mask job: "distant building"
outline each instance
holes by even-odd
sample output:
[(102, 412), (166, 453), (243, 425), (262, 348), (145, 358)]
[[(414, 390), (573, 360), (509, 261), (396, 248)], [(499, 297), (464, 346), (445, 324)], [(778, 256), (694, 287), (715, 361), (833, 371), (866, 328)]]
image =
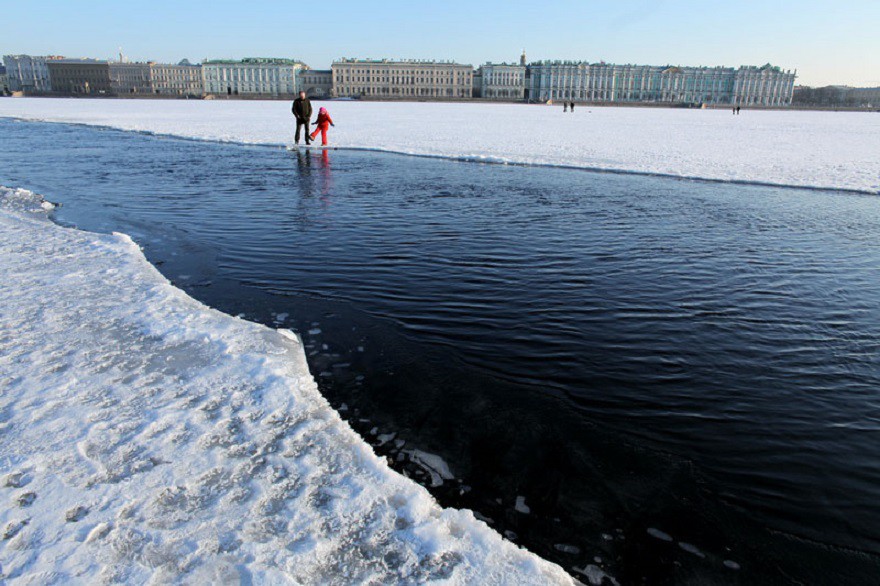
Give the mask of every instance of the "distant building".
[(345, 59), (332, 63), (333, 90), (336, 97), (363, 97), (381, 99), (458, 99), (471, 98), (473, 91), (473, 66), (449, 62), (372, 60)]
[(61, 57), (49, 56), (7, 55), (3, 58), (7, 73), (7, 81), (10, 91), (31, 94), (47, 93), (52, 91), (47, 61), (61, 59)]
[[(791, 106), (797, 72), (785, 71), (772, 65), (731, 67), (696, 67), (593, 63), (582, 61), (546, 61), (527, 63), (525, 50), (517, 63), (486, 63), (475, 71), (471, 65), (429, 60), (342, 59), (333, 63), (330, 70), (313, 70), (301, 62), (292, 59), (250, 58), (239, 60), (208, 60), (197, 66), (185, 60), (178, 64), (128, 63), (121, 54), (118, 62), (19, 55), (5, 55), (8, 90), (32, 93), (197, 96), (248, 96), (289, 99), (303, 89), (311, 98), (347, 97), (383, 100), (456, 100), (472, 98), (501, 101), (547, 102), (556, 100), (595, 103), (651, 103), (677, 105)], [(873, 88), (802, 88), (798, 98), (802, 104), (860, 107), (876, 106), (879, 100)]]
[(518, 64), (502, 63), (498, 64), (486, 63), (479, 68), (474, 78), (474, 97), (479, 97), (490, 100), (523, 101), (525, 97), (527, 70), (525, 50), (523, 51)]
[(112, 93), (109, 62), (105, 61), (89, 59), (60, 59), (47, 61), (52, 89), (53, 93), (76, 95), (106, 95)]
[(795, 74), (773, 66), (732, 68), (625, 65), (579, 62), (541, 62), (529, 64), (526, 98), (531, 101), (566, 100), (594, 102), (650, 102), (684, 104), (729, 104), (775, 106), (790, 105), (793, 89)]
[(140, 95), (201, 96), (203, 92), (201, 66), (188, 64), (162, 64), (153, 62), (139, 63), (111, 62), (110, 67), (111, 87), (116, 95)]
[(306, 66), (301, 62), (287, 59), (255, 58), (247, 58), (240, 61), (224, 60), (205, 61), (202, 65), (202, 75), (205, 94), (224, 95), (254, 95), (278, 97), (283, 96), (293, 96), (297, 91), (297, 72)]
[(481, 87), (479, 96), (485, 99), (495, 100), (521, 101), (525, 99), (527, 66), (516, 64), (491, 64), (487, 63), (480, 67), (480, 79)]
[(153, 93), (158, 95), (197, 96), (203, 95), (204, 90), (201, 67), (200, 65), (191, 65), (186, 60), (176, 65), (153, 63), (151, 69), (151, 81)]
[(732, 103), (740, 105), (786, 106), (791, 104), (796, 73), (788, 71), (783, 71), (778, 67), (767, 64), (761, 67), (742, 66), (736, 71)]
[(322, 70), (302, 69), (298, 71), (298, 89), (305, 92), (309, 98), (329, 98), (332, 94), (332, 85), (333, 79), (331, 70)]
[(6, 70), (5, 66), (0, 66), (0, 95), (8, 95), (10, 92)]
[(593, 64), (582, 62), (543, 62), (529, 65), (528, 99), (535, 101), (559, 100), (597, 102), (653, 102), (698, 104), (703, 103), (729, 103), (733, 84), (733, 68), (690, 68), (631, 65)]
[(151, 72), (152, 63), (130, 63), (129, 62), (109, 62), (109, 72), (112, 92), (118, 95), (152, 95)]

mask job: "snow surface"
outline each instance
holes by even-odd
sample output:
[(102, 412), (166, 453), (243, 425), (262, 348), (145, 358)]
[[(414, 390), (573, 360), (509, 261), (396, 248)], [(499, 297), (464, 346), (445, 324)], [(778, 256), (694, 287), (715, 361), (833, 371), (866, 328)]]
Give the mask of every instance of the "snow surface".
[(507, 542), (468, 511), (441, 509), (424, 488), (393, 472), (328, 405), (309, 374), (300, 340), (294, 334), (241, 320), (205, 307), (174, 287), (146, 261), (136, 244), (124, 234), (101, 235), (60, 227), (47, 220), (42, 200), (29, 191), (0, 188), (0, 496), (6, 504), (0, 511), (0, 581), (14, 583), (176, 583), (370, 584), (434, 582), (444, 584), (574, 584), (564, 570)]
[[(563, 113), (560, 106), (472, 103), (395, 103), (334, 101), (321, 103), (330, 110), (337, 125), (330, 130), (330, 142), (336, 146), (384, 150), (402, 153), (483, 161), (564, 166), (743, 182), (880, 192), (880, 112), (745, 111), (734, 117), (728, 109), (709, 110), (654, 108), (577, 107), (574, 113)], [(282, 101), (192, 101), (11, 98), (0, 100), (0, 116), (37, 120), (78, 123), (220, 141), (282, 145), (292, 143), (294, 125), (289, 103)]]

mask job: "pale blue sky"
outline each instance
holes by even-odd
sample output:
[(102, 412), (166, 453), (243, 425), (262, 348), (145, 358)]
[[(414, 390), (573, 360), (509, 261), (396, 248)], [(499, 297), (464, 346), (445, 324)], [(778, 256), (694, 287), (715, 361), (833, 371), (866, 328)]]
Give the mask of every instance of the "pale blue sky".
[(743, 0), (726, 2), (709, 0), (507, 1), (327, 1), (323, 2), (261, 1), (82, 0), (0, 0), (0, 54), (17, 53), (112, 57), (121, 45), (126, 55), (137, 60), (177, 61), (187, 56), (192, 62), (208, 58), (256, 56), (298, 57), (315, 68), (326, 68), (338, 56), (451, 59), (475, 65), (488, 61), (516, 60), (524, 47), (530, 59), (571, 59), (625, 63), (698, 65), (760, 65), (769, 62), (787, 69), (798, 69), (800, 83), (811, 85), (838, 84), (880, 86), (880, 0)]

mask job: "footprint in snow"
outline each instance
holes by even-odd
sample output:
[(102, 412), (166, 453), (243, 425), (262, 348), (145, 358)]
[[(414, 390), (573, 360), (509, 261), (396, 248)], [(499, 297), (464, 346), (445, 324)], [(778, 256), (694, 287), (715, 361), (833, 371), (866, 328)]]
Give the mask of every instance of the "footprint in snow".
[(17, 499), (17, 504), (21, 507), (27, 507), (31, 505), (35, 501), (37, 497), (36, 493), (32, 492), (27, 492), (20, 495)]
[(19, 533), (21, 529), (29, 523), (29, 519), (24, 519), (20, 520), (16, 520), (9, 523), (6, 527), (2, 536), (4, 540), (8, 540), (12, 538)]
[(77, 506), (68, 510), (65, 514), (65, 518), (67, 522), (78, 522), (88, 514), (89, 510), (87, 507), (77, 505)]
[(6, 487), (19, 488), (24, 486), (28, 483), (24, 476), (23, 472), (15, 472), (7, 475), (4, 480), (4, 484)]

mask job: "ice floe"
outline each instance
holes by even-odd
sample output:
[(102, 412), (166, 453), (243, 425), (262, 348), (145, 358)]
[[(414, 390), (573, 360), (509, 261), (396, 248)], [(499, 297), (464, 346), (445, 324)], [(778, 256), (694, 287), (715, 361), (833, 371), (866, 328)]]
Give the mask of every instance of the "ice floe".
[(619, 582), (596, 565), (589, 564), (582, 568), (574, 568), (575, 571), (586, 577), (591, 586), (605, 586), (603, 585), (609, 583), (615, 586), (619, 586)]
[(530, 506), (526, 505), (524, 496), (517, 496), (515, 504), (515, 510), (523, 514), (529, 514), (531, 511)]
[(428, 473), (431, 479), (431, 487), (441, 486), (445, 481), (455, 479), (448, 465), (440, 456), (419, 450), (405, 450), (404, 452), (412, 462)]
[(671, 542), (673, 541), (673, 538), (667, 533), (663, 531), (652, 527), (647, 529), (647, 533), (651, 536), (662, 541)]

